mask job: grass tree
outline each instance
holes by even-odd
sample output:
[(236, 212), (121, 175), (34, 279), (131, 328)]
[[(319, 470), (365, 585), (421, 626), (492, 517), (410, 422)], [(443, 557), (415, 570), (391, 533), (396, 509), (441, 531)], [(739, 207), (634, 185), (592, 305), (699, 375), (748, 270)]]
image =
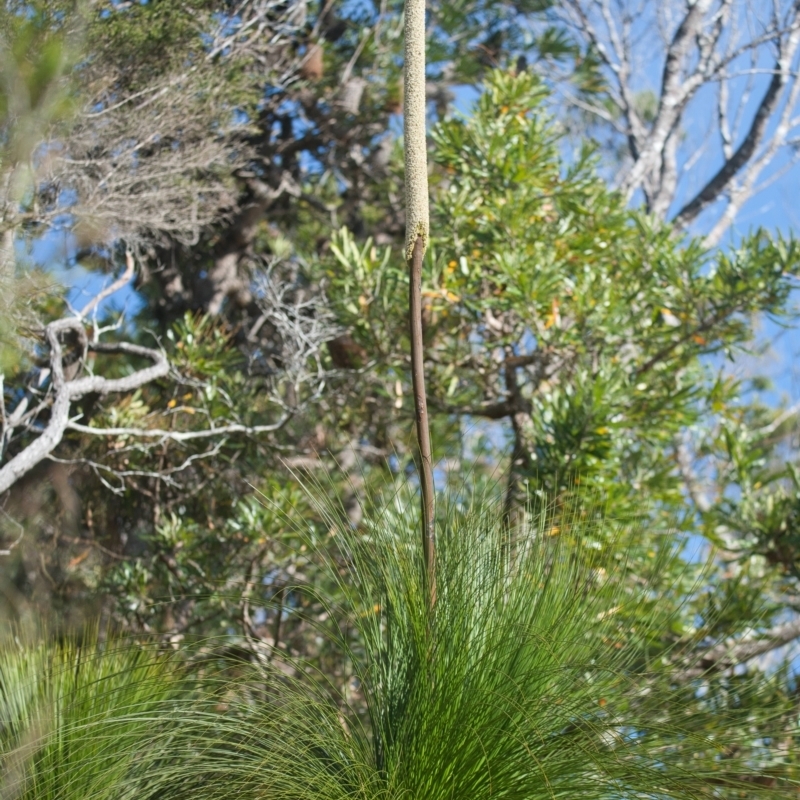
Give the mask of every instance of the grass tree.
[[(287, 654), (233, 667), (205, 645), (184, 666), (141, 649), (7, 647), (0, 672), (3, 726), (0, 746), (7, 798), (248, 798), (270, 800), (505, 798), (608, 798), (780, 797), (795, 791), (788, 766), (754, 761), (751, 741), (775, 736), (777, 729), (741, 714), (741, 699), (748, 690), (775, 705), (759, 685), (738, 682), (726, 694), (705, 683), (707, 704), (698, 710), (691, 700), (700, 687), (676, 683), (657, 666), (681, 653), (660, 647), (665, 620), (647, 585), (625, 582), (625, 562), (620, 560), (619, 576), (605, 576), (588, 528), (577, 513), (570, 537), (552, 537), (552, 521), (541, 515), (535, 528), (517, 529), (511, 549), (500, 509), (479, 503), (467, 510), (440, 502), (436, 604), (431, 614), (413, 486), (367, 518), (358, 531), (329, 517), (328, 535), (304, 541), (337, 587), (316, 627), (338, 649), (344, 669), (336, 675), (323, 674)], [(318, 592), (297, 582), (294, 592)]]
[(164, 722), (177, 712), (190, 684), (181, 680), (170, 659), (129, 643), (100, 646), (95, 635), (58, 643), (35, 642), (22, 636), (4, 639), (0, 644), (0, 797), (5, 800), (119, 800), (146, 797), (148, 783), (155, 777), (154, 765), (163, 763), (163, 741), (158, 739), (159, 730), (165, 732)]

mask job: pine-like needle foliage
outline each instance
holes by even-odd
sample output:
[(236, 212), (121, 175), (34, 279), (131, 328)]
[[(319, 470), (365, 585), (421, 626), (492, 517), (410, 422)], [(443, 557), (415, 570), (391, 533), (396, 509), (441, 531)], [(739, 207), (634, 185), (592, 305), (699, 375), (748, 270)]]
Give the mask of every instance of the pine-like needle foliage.
[[(342, 606), (329, 608), (327, 634), (335, 638), (347, 666), (336, 683), (305, 666), (272, 657), (261, 671), (259, 700), (249, 693), (185, 734), (207, 743), (173, 780), (174, 797), (227, 798), (274, 800), (404, 799), (411, 800), (535, 800), (539, 798), (662, 798), (779, 796), (778, 782), (764, 789), (747, 758), (738, 759), (725, 708), (716, 703), (687, 715), (686, 688), (650, 668), (649, 656), (663, 636), (664, 619), (646, 586), (627, 585), (624, 578), (604, 577), (592, 550), (579, 544), (586, 533), (577, 517), (570, 525), (570, 537), (554, 536), (546, 514), (534, 526), (509, 534), (495, 509), (479, 509), (440, 520), (437, 557), (437, 601), (432, 613), (427, 602), (414, 499), (379, 513), (357, 530), (331, 522), (337, 554), (331, 559), (328, 540), (323, 548)], [(222, 683), (212, 702), (239, 692)], [(622, 629), (629, 631), (625, 647), (615, 647)], [(642, 608), (652, 608), (650, 629)], [(753, 732), (742, 729), (740, 739), (745, 743)], [(666, 649), (657, 647), (662, 664)]]
[(151, 776), (149, 770), (153, 762), (162, 763), (163, 743), (154, 737), (174, 711), (178, 696), (188, 688), (167, 659), (129, 643), (100, 647), (92, 635), (87, 639), (49, 645), (42, 643), (24, 646), (16, 639), (3, 641), (0, 656), (0, 799), (11, 800), (139, 800)]
[(6, 649), (0, 669), (2, 700), (2, 757), (6, 778), (2, 799), (79, 798), (310, 800), (536, 800), (540, 798), (663, 798), (788, 796), (792, 788), (758, 773), (752, 758), (752, 729), (731, 727), (729, 710), (720, 702), (688, 703), (698, 689), (670, 678), (663, 662), (679, 656), (663, 646), (664, 619), (646, 584), (626, 581), (623, 561), (618, 576), (599, 568), (580, 515), (556, 531), (544, 513), (533, 526), (509, 533), (494, 508), (440, 514), (436, 605), (428, 609), (414, 498), (376, 514), (357, 529), (331, 521), (330, 534), (315, 540), (317, 563), (335, 588), (320, 598), (322, 582), (291, 588), (325, 602), (326, 614), (314, 613), (320, 635), (332, 638), (345, 667), (329, 675), (260, 645), (260, 664), (234, 664), (205, 645), (182, 664), (138, 650), (96, 650), (90, 659), (77, 647)]

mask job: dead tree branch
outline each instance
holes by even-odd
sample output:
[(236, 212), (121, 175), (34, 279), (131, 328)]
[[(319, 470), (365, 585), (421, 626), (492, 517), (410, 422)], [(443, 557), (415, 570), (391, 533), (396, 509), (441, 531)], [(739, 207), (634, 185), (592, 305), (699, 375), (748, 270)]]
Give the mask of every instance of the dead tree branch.
[(129, 392), (167, 375), (169, 371), (169, 363), (163, 351), (123, 342), (112, 344), (86, 343), (87, 350), (123, 354), (146, 359), (152, 362), (152, 366), (140, 369), (122, 378), (110, 379), (97, 375), (92, 375), (71, 381), (66, 380), (64, 369), (64, 355), (60, 337), (69, 332), (77, 334), (78, 338), (85, 341), (86, 336), (82, 321), (76, 318), (67, 318), (49, 323), (45, 328), (44, 335), (50, 349), (50, 372), (53, 395), (49, 421), (41, 434), (0, 469), (0, 494), (4, 493), (18, 480), (50, 454), (60, 442), (70, 423), (69, 414), (72, 403), (88, 394), (95, 393), (102, 396), (107, 394)]
[[(673, 220), (681, 229), (693, 223), (706, 209), (718, 208), (705, 244), (716, 246), (745, 202), (760, 190), (759, 179), (781, 152), (789, 151), (800, 124), (798, 78), (800, 47), (800, 0), (780, 0), (768, 5), (736, 4), (729, 0), (670, 1), (648, 10), (623, 0), (613, 15), (606, 0), (566, 0), (562, 13), (580, 39), (601, 58), (609, 82), (607, 95), (619, 115), (609, 114), (609, 106), (576, 99), (575, 105), (626, 138), (627, 156), (618, 173), (618, 187), (629, 198), (641, 190), (647, 210), (665, 219), (679, 198), (682, 202)], [(653, 39), (662, 42), (663, 67), (651, 90), (655, 106), (650, 117), (643, 110), (643, 98), (651, 91), (640, 84), (653, 58)], [(713, 164), (718, 154), (722, 164), (703, 176), (702, 163)], [(710, 132), (701, 140), (685, 133), (699, 130), (706, 124)], [(630, 21), (635, 16), (642, 34), (629, 37)], [(712, 92), (716, 94), (714, 104), (699, 100)], [(771, 58), (772, 66), (763, 68), (766, 59)]]
[(68, 421), (66, 429), (97, 436), (128, 437), (146, 439), (157, 439), (159, 444), (166, 441), (183, 442), (194, 440), (225, 436), (236, 434), (250, 436), (277, 431), (288, 421), (290, 415), (287, 411), (277, 422), (271, 424), (251, 426), (235, 423), (194, 431), (178, 431), (162, 429), (152, 429), (128, 427), (95, 427), (84, 425), (74, 421)]
[[(703, 210), (716, 200), (730, 184), (734, 177), (753, 157), (757, 148), (763, 141), (768, 123), (782, 98), (783, 89), (790, 80), (790, 71), (800, 44), (800, 25), (791, 30), (787, 43), (778, 42), (779, 54), (772, 79), (758, 106), (745, 137), (720, 168), (693, 199), (686, 203), (675, 216), (674, 220), (682, 227), (694, 220)], [(800, 3), (796, 6), (800, 13)]]
[(800, 617), (789, 622), (776, 626), (757, 638), (737, 642), (733, 644), (721, 643), (693, 656), (691, 663), (675, 673), (673, 677), (676, 682), (683, 682), (731, 669), (739, 665), (791, 643), (800, 636)]

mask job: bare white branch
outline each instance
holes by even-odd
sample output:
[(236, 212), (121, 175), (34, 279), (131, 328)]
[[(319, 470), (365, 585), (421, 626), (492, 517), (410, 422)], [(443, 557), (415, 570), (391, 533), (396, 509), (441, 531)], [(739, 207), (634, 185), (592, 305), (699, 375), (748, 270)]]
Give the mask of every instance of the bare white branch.
[(0, 511), (6, 519), (19, 529), (19, 533), (16, 539), (4, 549), (0, 549), (0, 556), (9, 556), (16, 546), (20, 544), (24, 536), (25, 530), (21, 523), (14, 519), (0, 506)]
[(194, 440), (228, 436), (234, 434), (253, 436), (276, 431), (286, 424), (291, 415), (287, 411), (274, 423), (263, 425), (249, 426), (237, 423), (211, 427), (205, 429), (193, 431), (176, 431), (161, 429), (152, 429), (129, 427), (94, 427), (81, 424), (73, 420), (68, 421), (66, 428), (75, 431), (96, 436), (125, 437), (144, 439), (156, 439), (160, 442), (168, 441), (182, 442)]
[(98, 343), (87, 344), (89, 349), (111, 353), (120, 353), (148, 359), (152, 362), (152, 366), (144, 368), (122, 378), (110, 379), (94, 375), (71, 381), (65, 379), (61, 335), (71, 332), (85, 343), (86, 336), (82, 321), (75, 318), (52, 321), (45, 327), (45, 337), (50, 349), (50, 367), (52, 380), (53, 398), (50, 410), (50, 418), (44, 430), (36, 439), (0, 468), (0, 494), (4, 493), (17, 481), (50, 454), (60, 442), (69, 424), (69, 410), (73, 402), (90, 393), (103, 394), (129, 392), (169, 374), (169, 363), (162, 351), (126, 343), (102, 345)]
[[(687, 198), (674, 219), (679, 226), (688, 226), (706, 209), (721, 200), (726, 202), (705, 242), (714, 246), (734, 220), (743, 204), (762, 187), (757, 178), (790, 144), (790, 135), (797, 118), (800, 99), (797, 91), (800, 47), (800, 0), (775, 0), (771, 5), (737, 4), (730, 0), (667, 0), (638, 12), (635, 37), (630, 36), (631, 20), (637, 14), (634, 0), (566, 0), (561, 12), (582, 40), (600, 55), (611, 88), (608, 95), (620, 111), (620, 118), (590, 107), (585, 108), (627, 139), (629, 158), (618, 173), (618, 185), (628, 198), (641, 189), (648, 210), (664, 218), (678, 198)], [(652, 85), (657, 105), (651, 119), (641, 113), (641, 97)], [(697, 183), (698, 165), (716, 158), (719, 151), (723, 165)], [(654, 41), (664, 61), (659, 81), (647, 83), (652, 71)], [(698, 128), (706, 119), (710, 132), (699, 140)], [(712, 91), (717, 92), (713, 105), (699, 99)], [(579, 106), (568, 87), (564, 90), (567, 101)]]
[(754, 638), (742, 640), (731, 644), (722, 643), (692, 656), (690, 665), (676, 672), (673, 677), (676, 682), (683, 682), (699, 678), (711, 673), (723, 672), (788, 644), (800, 637), (800, 616), (791, 621), (775, 627)]

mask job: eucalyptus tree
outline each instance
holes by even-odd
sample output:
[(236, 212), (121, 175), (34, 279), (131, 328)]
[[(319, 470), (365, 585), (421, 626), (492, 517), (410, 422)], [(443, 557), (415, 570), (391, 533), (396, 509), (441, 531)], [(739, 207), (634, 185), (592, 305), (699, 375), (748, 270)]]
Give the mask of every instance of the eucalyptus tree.
[(796, 146), (800, 116), (800, 87), (796, 75), (800, 58), (800, 7), (791, 1), (770, 4), (718, 1), (649, 3), (597, 0), (570, 0), (553, 10), (572, 33), (595, 53), (606, 85), (602, 93), (589, 102), (567, 90), (565, 97), (595, 122), (594, 130), (606, 129), (623, 152), (616, 181), (627, 198), (640, 190), (647, 210), (684, 228), (691, 226), (703, 233), (710, 247), (720, 242), (747, 201), (788, 172), (796, 162)]

